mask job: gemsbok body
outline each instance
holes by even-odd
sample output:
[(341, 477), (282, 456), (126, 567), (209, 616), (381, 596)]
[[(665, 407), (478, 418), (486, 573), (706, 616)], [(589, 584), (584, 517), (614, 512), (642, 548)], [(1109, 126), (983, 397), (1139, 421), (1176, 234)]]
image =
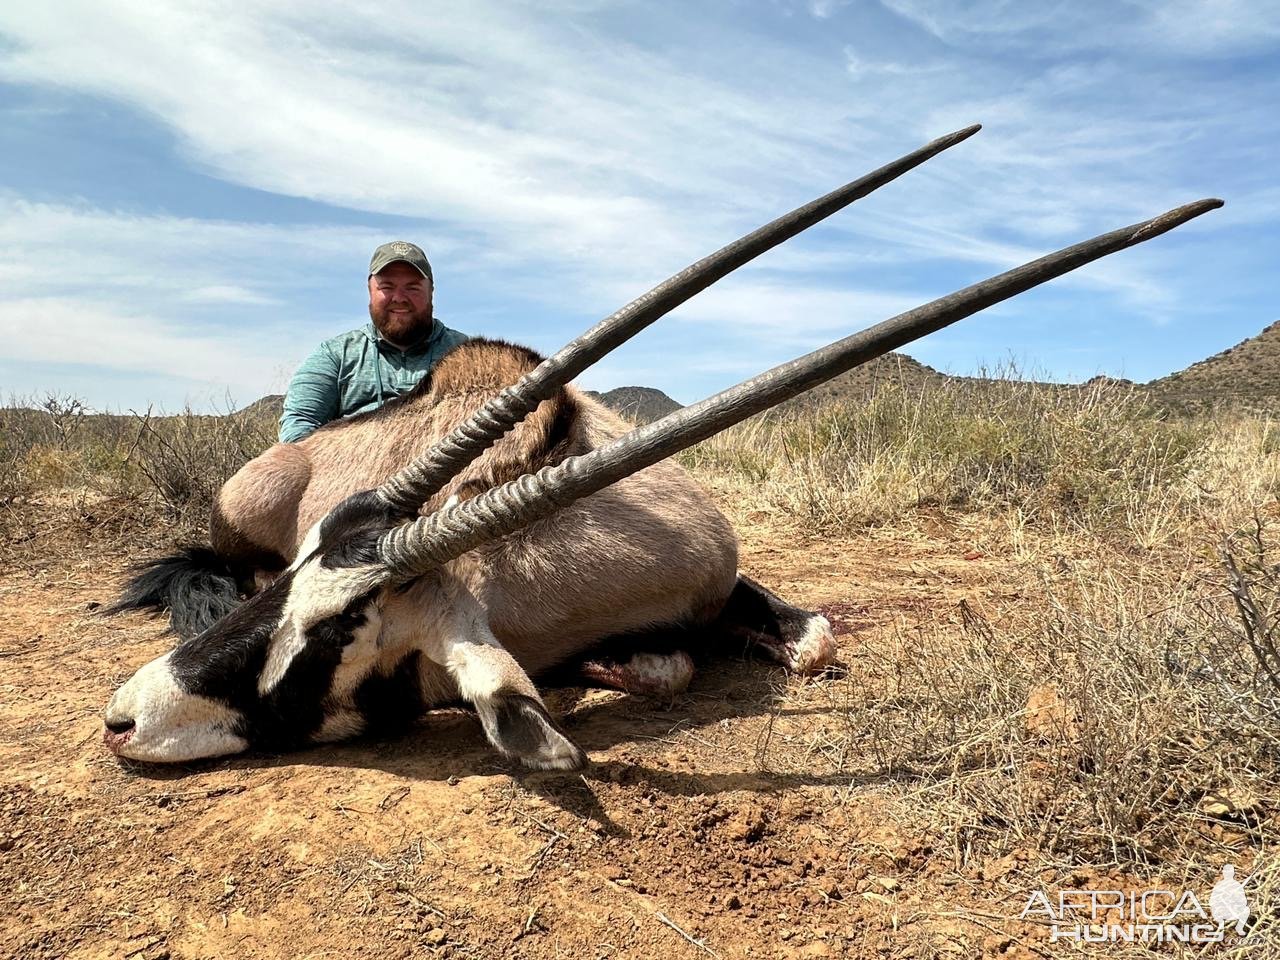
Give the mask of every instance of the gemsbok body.
[(498, 751), (537, 769), (578, 769), (587, 758), (547, 713), (534, 682), (552, 670), (573, 671), (585, 682), (669, 697), (689, 683), (696, 656), (725, 640), (755, 645), (793, 671), (817, 672), (834, 662), (835, 643), (825, 619), (787, 604), (737, 571), (737, 536), (707, 495), (668, 456), (898, 346), (1108, 254), (1147, 240), (1222, 204), (1206, 199), (1061, 250), (892, 318), (635, 430), (567, 384), (590, 364), (727, 273), (976, 132), (973, 126), (940, 139), (767, 225), (693, 265), (604, 320), (546, 360), (521, 347), (496, 341), (472, 340), (447, 355), (415, 391), (380, 410), (327, 426), (299, 443), (276, 445), (241, 469), (222, 489), (211, 525), (212, 548), (195, 548), (143, 565), (114, 609), (168, 610), (181, 640), (174, 650), (147, 664), (114, 694), (105, 712), (104, 744), (120, 756), (149, 761), (181, 761), (257, 748), (280, 750), (398, 728), (434, 705), (469, 703)]
[[(134, 725), (107, 740), (125, 757), (169, 762), (254, 746), (285, 749), (395, 728), (432, 705), (469, 701), (498, 749), (538, 766), (578, 765), (582, 759), (545, 718), (532, 679), (556, 668), (581, 674), (582, 681), (667, 698), (689, 683), (698, 646), (733, 637), (755, 642), (791, 669), (810, 672), (831, 662), (835, 644), (825, 619), (787, 605), (737, 572), (737, 537), (727, 520), (683, 469), (669, 461), (656, 464), (511, 535), (488, 543), (399, 588), (359, 587), (358, 554), (341, 553), (362, 533), (386, 531), (394, 520), (377, 498), (355, 496), (386, 481), (426, 444), (444, 437), (502, 389), (536, 368), (543, 358), (522, 347), (475, 339), (451, 351), (414, 391), (374, 412), (327, 425), (299, 443), (275, 445), (242, 468), (221, 489), (211, 522), (212, 550), (188, 550), (142, 567), (120, 605), (168, 610), (182, 643), (119, 691), (111, 708)], [(425, 503), (426, 513), (612, 441), (630, 428), (605, 406), (565, 386)], [(503, 711), (522, 710), (543, 725), (534, 753), (510, 736)], [(225, 616), (238, 627), (239, 594), (266, 585), (252, 607), (253, 636), (228, 643)], [(167, 712), (172, 708), (188, 718), (176, 736)], [(315, 608), (335, 592), (344, 604), (339, 608)], [(320, 563), (286, 566), (319, 553)]]

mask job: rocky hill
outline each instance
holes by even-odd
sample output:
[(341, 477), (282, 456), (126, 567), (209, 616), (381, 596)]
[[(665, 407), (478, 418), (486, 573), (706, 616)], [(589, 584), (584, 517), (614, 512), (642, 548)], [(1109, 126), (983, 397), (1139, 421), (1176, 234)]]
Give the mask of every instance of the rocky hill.
[(655, 388), (636, 386), (627, 386), (613, 389), (602, 393), (597, 391), (584, 391), (590, 396), (602, 402), (621, 415), (638, 423), (650, 423), (683, 407), (662, 391)]
[(952, 378), (904, 354), (892, 352), (853, 369), (788, 402), (784, 407), (796, 410), (811, 408), (838, 399), (867, 397), (881, 387), (892, 385), (901, 387), (904, 391), (914, 393), (925, 387), (944, 383)]
[(238, 414), (253, 417), (268, 417), (274, 420), (279, 420), (283, 410), (283, 395), (276, 394), (264, 396), (237, 411)]
[(1273, 414), (1280, 412), (1280, 321), (1267, 327), (1259, 334), (1183, 370), (1153, 381), (1147, 385), (1156, 401), (1171, 408), (1187, 412), (1203, 410), (1216, 405), (1228, 405), (1242, 411)]
[[(1256, 414), (1280, 415), (1280, 321), (1238, 344), (1185, 369), (1144, 384), (1103, 376), (1095, 377), (1083, 384), (1042, 384), (1049, 390), (1070, 390), (1094, 386), (1103, 381), (1119, 386), (1133, 387), (1146, 394), (1154, 406), (1176, 413), (1199, 413), (1216, 407)], [(866, 396), (880, 385), (895, 383), (912, 392), (928, 386), (955, 383), (983, 384), (983, 378), (946, 375), (903, 354), (891, 353), (840, 376), (788, 405), (795, 410), (836, 399)]]

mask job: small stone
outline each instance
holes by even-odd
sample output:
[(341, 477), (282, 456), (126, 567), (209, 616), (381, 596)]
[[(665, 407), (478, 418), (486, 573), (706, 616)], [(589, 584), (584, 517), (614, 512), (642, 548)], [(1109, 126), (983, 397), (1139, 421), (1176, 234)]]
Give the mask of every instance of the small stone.
[(424, 939), (426, 943), (433, 946), (437, 946), (443, 944), (447, 938), (447, 933), (443, 928), (435, 927), (428, 931), (425, 935)]
[(455, 775), (452, 775), (447, 778), (446, 783), (450, 786), (457, 786), (460, 782), (460, 778)]
[(827, 957), (831, 955), (831, 951), (827, 944), (821, 941), (814, 941), (801, 948), (799, 952), (801, 957)]
[(731, 910), (739, 910), (743, 904), (737, 894), (731, 894), (726, 902), (726, 907)]
[(14, 849), (15, 844), (13, 839), (10, 837), (4, 836), (0, 838), (0, 852), (8, 852)]
[(766, 831), (766, 819), (762, 810), (753, 806), (749, 806), (740, 810), (726, 822), (725, 827), (726, 833), (729, 839), (749, 844), (753, 844), (760, 840)]

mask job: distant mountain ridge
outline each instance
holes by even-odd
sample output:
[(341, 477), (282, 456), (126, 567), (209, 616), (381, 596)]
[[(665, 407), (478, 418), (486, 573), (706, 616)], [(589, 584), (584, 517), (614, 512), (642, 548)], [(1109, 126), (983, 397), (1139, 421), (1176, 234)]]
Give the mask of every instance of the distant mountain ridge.
[(890, 352), (842, 374), (783, 405), (783, 409), (808, 409), (840, 399), (870, 396), (883, 387), (895, 385), (910, 393), (917, 393), (923, 388), (940, 385), (956, 378), (947, 375), (902, 353)]
[(264, 396), (237, 411), (236, 414), (248, 417), (270, 417), (278, 421), (283, 412), (283, 405), (284, 395), (273, 394)]
[[(647, 387), (629, 386), (616, 388), (602, 393), (597, 391), (584, 391), (587, 395), (599, 400), (621, 415), (637, 422), (649, 423), (683, 407), (659, 389)], [(268, 417), (278, 420), (283, 410), (283, 395), (272, 394), (264, 396), (237, 411), (237, 415), (252, 417)]]
[(638, 386), (624, 386), (604, 392), (592, 391), (584, 391), (587, 395), (593, 397), (623, 416), (639, 423), (651, 423), (683, 407), (662, 391), (655, 388)]
[(1280, 413), (1280, 321), (1268, 325), (1259, 334), (1177, 372), (1146, 384), (1155, 399), (1173, 408), (1192, 413), (1216, 405), (1229, 404), (1243, 411), (1263, 413)]
[[(1267, 326), (1257, 335), (1175, 373), (1144, 384), (1105, 376), (1093, 377), (1084, 384), (1044, 384), (1054, 389), (1070, 390), (1104, 381), (1130, 386), (1144, 392), (1154, 405), (1176, 412), (1196, 412), (1224, 405), (1244, 412), (1280, 415), (1280, 321)], [(784, 410), (801, 411), (838, 400), (867, 397), (883, 386), (895, 385), (911, 393), (948, 383), (981, 383), (987, 378), (947, 375), (905, 354), (892, 352), (845, 373), (782, 406)], [(625, 386), (606, 391), (584, 391), (627, 418), (644, 424), (653, 421), (683, 407), (660, 389), (642, 386)], [(269, 394), (240, 411), (279, 418), (283, 397)]]

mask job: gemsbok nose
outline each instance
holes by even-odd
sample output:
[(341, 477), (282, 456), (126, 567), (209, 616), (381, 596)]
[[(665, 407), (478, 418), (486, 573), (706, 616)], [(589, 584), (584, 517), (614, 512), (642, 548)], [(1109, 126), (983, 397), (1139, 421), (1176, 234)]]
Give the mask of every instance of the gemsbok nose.
[(131, 739), (136, 728), (136, 723), (134, 719), (124, 719), (122, 720), (106, 720), (105, 725), (103, 736), (104, 745), (113, 752), (118, 752), (123, 745)]

